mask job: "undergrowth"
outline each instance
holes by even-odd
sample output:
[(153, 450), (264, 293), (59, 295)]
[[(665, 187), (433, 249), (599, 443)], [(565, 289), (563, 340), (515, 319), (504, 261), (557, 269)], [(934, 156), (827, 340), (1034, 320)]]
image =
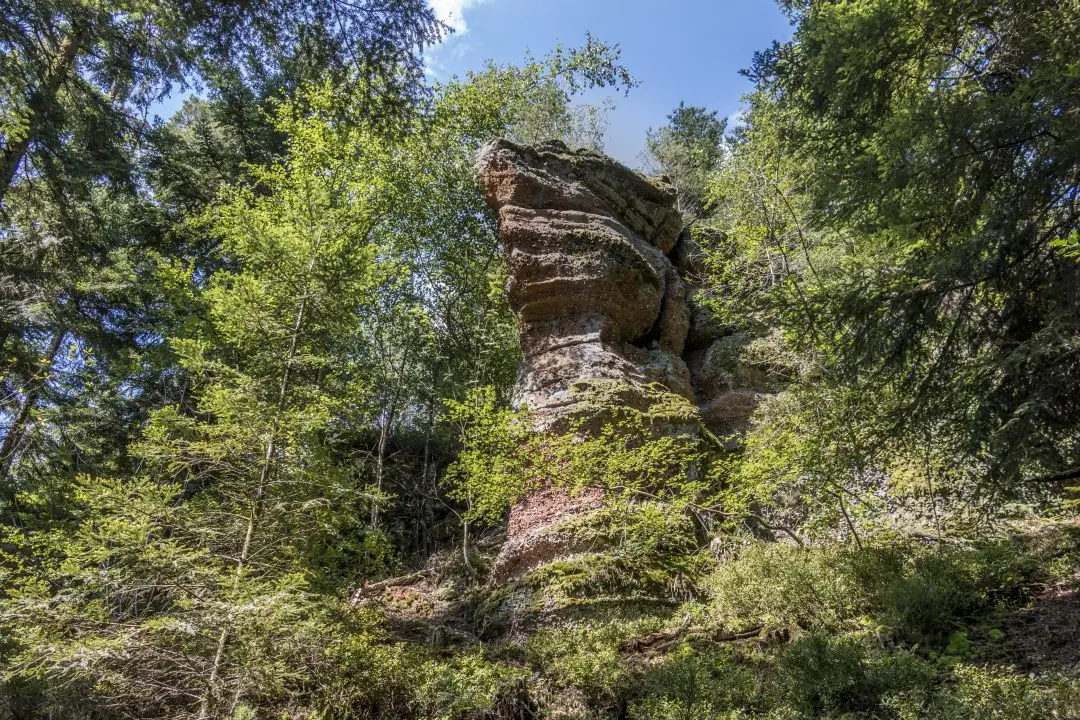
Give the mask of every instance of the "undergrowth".
[[(485, 642), (459, 627), (427, 642), (415, 638), (407, 642), (372, 611), (351, 609), (354, 626), (326, 639), (322, 698), (302, 707), (281, 705), (270, 714), (238, 704), (232, 718), (357, 718), (361, 720), (805, 720), (1060, 720), (1080, 717), (1080, 633), (1080, 526), (1051, 525), (1010, 538), (971, 546), (898, 537), (852, 546), (807, 547), (730, 538), (722, 558), (697, 555), (679, 569), (694, 576), (681, 589), (658, 583), (649, 592), (668, 592), (668, 605), (599, 604), (590, 613), (554, 612), (529, 628), (504, 632)], [(653, 577), (655, 568), (633, 566), (648, 556), (628, 552), (599, 570), (587, 559), (583, 567), (547, 568), (542, 580), (585, 598), (608, 590), (617, 573)], [(454, 593), (475, 593), (474, 609), (498, 595), (481, 583)], [(7, 694), (34, 690), (8, 685)]]
[(614, 609), (588, 618), (546, 624), (532, 634), (506, 640), (435, 661), (429, 674), (442, 689), (425, 707), (426, 717), (504, 719), (533, 717), (585, 720), (679, 720), (844, 718), (910, 720), (918, 718), (1032, 720), (1080, 717), (1080, 684), (1074, 654), (1031, 670), (1022, 636), (1013, 636), (1010, 623), (1018, 614), (1037, 619), (1045, 594), (1053, 590), (1080, 610), (1080, 534), (1075, 527), (1057, 527), (976, 546), (895, 538), (864, 546), (802, 547), (751, 541), (698, 574), (696, 598), (646, 616)]

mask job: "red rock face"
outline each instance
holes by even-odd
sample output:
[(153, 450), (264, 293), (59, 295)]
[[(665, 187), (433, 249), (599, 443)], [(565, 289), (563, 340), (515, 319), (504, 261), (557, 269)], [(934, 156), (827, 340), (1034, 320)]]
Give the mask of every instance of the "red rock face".
[(493, 569), (493, 582), (500, 583), (519, 578), (532, 569), (558, 558), (586, 550), (583, 539), (573, 532), (556, 530), (561, 522), (585, 515), (603, 505), (603, 491), (591, 487), (571, 497), (563, 490), (549, 487), (532, 493), (512, 508), (507, 529), (507, 538)]
[(689, 324), (685, 285), (666, 255), (675, 245), (683, 226), (670, 188), (649, 183), (645, 178), (604, 156), (586, 151), (571, 152), (559, 142), (528, 149), (501, 139), (483, 148), (476, 167), (488, 202), (498, 214), (501, 237), (508, 252), (510, 278), (506, 289), (511, 305), (519, 319), (524, 359), (514, 403), (528, 407), (543, 421), (564, 415), (569, 408), (567, 389), (575, 380), (604, 378), (639, 383), (659, 382), (688, 399), (694, 398), (688, 371), (680, 356)]
[[(675, 192), (665, 181), (652, 182), (610, 158), (587, 150), (572, 151), (558, 141), (527, 148), (499, 139), (482, 148), (475, 166), (485, 197), (498, 216), (499, 230), (509, 261), (508, 299), (519, 320), (523, 359), (514, 393), (514, 405), (528, 407), (537, 419), (538, 430), (552, 429), (583, 406), (571, 388), (580, 380), (613, 380), (625, 385), (631, 397), (642, 399), (653, 382), (688, 400), (701, 403), (726, 431), (745, 423), (756, 401), (745, 393), (734, 395), (700, 359), (721, 333), (697, 321), (693, 327), (686, 277), (693, 277), (696, 257), (675, 205)], [(598, 493), (571, 498), (558, 491), (545, 490), (528, 497), (512, 510), (506, 546), (496, 565), (496, 580), (511, 579), (563, 552), (572, 552), (573, 541), (547, 529), (596, 508), (603, 499)], [(684, 358), (690, 334), (703, 375), (693, 378)]]
[(563, 492), (553, 488), (547, 488), (535, 492), (514, 507), (508, 523), (508, 536), (517, 537), (550, 525), (562, 519), (600, 506), (603, 496), (601, 490), (594, 488), (586, 489), (572, 497)]

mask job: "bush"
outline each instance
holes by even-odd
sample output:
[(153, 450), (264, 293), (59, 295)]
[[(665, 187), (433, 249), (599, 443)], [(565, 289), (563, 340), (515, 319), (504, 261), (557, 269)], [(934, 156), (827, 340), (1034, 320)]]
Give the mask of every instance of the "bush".
[(796, 642), (781, 653), (777, 665), (777, 673), (782, 696), (794, 707), (816, 716), (825, 711), (844, 712), (875, 711), (881, 708), (883, 698), (896, 693), (916, 694), (925, 691), (933, 680), (936, 672), (935, 666), (908, 652), (886, 653), (871, 650), (856, 639), (809, 636)]
[(447, 720), (463, 717), (468, 713), (490, 709), (496, 697), (525, 675), (521, 670), (487, 661), (478, 650), (456, 655), (451, 662), (431, 661), (423, 665), (423, 680), (419, 692), (424, 710), (422, 717), (438, 720)]
[(560, 687), (573, 687), (581, 691), (593, 705), (609, 705), (631, 693), (634, 685), (633, 671), (619, 652), (619, 645), (627, 639), (658, 630), (664, 623), (659, 618), (639, 621), (622, 621), (574, 623), (541, 631), (528, 640), (523, 649), (530, 664), (551, 679)]
[(715, 619), (735, 629), (762, 625), (781, 625), (809, 630), (840, 630), (851, 626), (853, 620), (864, 613), (872, 601), (872, 594), (851, 567), (857, 553), (843, 548), (815, 549), (804, 550), (786, 545), (756, 543), (745, 548), (738, 557), (719, 566), (705, 583)]
[(745, 548), (737, 558), (719, 566), (705, 584), (710, 594), (712, 614), (721, 622), (738, 627), (777, 624), (808, 631), (837, 633), (875, 627), (905, 642), (941, 645), (972, 618), (995, 603), (1014, 603), (1023, 598), (1023, 586), (1035, 577), (1041, 565), (1015, 543), (969, 548), (901, 542), (885, 546), (800, 548), (787, 545), (756, 543)]
[(707, 720), (739, 717), (738, 713), (752, 702), (756, 683), (754, 667), (739, 662), (728, 649), (700, 651), (688, 645), (684, 645), (646, 672), (640, 686), (646, 696), (631, 706), (629, 716), (633, 720)]
[(886, 699), (884, 704), (893, 716), (901, 720), (932, 718), (936, 720), (1053, 720), (1080, 717), (1080, 682), (1074, 677), (1052, 674), (1040, 677), (1026, 674), (1018, 674), (1008, 667), (977, 666), (960, 664), (953, 667), (934, 695), (930, 696), (923, 692), (913, 693), (898, 693)]

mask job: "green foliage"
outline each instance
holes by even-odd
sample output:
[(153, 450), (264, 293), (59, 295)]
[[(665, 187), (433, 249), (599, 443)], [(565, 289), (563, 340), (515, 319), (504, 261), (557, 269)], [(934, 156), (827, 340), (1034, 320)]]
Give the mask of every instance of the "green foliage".
[(631, 705), (630, 718), (637, 720), (723, 720), (740, 716), (737, 708), (746, 706), (753, 698), (756, 684), (753, 667), (739, 664), (732, 653), (723, 651), (700, 651), (684, 643), (646, 672), (641, 687), (646, 698)]
[(713, 173), (720, 167), (723, 156), (723, 138), (728, 120), (717, 118), (717, 112), (700, 107), (688, 106), (681, 102), (668, 116), (668, 125), (648, 132), (646, 138), (647, 159), (650, 165), (649, 170), (666, 176), (674, 185), (677, 195), (677, 208), (689, 221), (698, 218), (706, 210), (706, 190)]
[(445, 476), (450, 486), (450, 497), (461, 501), (467, 506), (470, 520), (481, 524), (496, 524), (503, 519), (511, 506), (541, 480), (524, 473), (529, 466), (523, 459), (522, 448), (531, 440), (532, 430), (528, 418), (496, 403), (494, 388), (486, 387), (474, 391), (463, 401), (448, 401), (447, 420), (459, 425), (462, 448)]
[[(909, 718), (974, 718), (985, 712), (1000, 718), (1067, 717), (1075, 711), (1079, 686), (1075, 675), (1048, 667), (1034, 674), (1006, 664), (985, 664), (1001, 642), (981, 629), (1013, 613), (1026, 614), (1027, 590), (1044, 586), (1062, 559), (1075, 571), (1074, 540), (1062, 528), (1002, 543), (965, 548), (912, 540), (860, 548), (830, 546), (806, 549), (755, 542), (715, 564), (697, 599), (673, 611), (654, 611), (632, 621), (625, 612), (552, 624), (522, 642), (510, 638), (493, 658), (517, 668), (524, 664), (535, 673), (529, 685), (551, 715), (593, 718), (624, 708), (629, 717), (647, 720), (683, 720), (687, 718), (844, 718), (853, 716), (897, 720)], [(776, 633), (734, 642), (712, 642), (708, 639), (747, 627), (788, 628), (790, 639), (770, 640)]]
[(753, 544), (743, 548), (735, 559), (721, 564), (707, 581), (711, 613), (739, 626), (776, 625), (802, 628), (815, 633), (872, 629), (897, 635), (912, 643), (930, 643), (945, 647), (970, 618), (997, 605), (1021, 602), (1024, 596), (1017, 590), (1046, 573), (1046, 560), (1061, 551), (1027, 547), (1019, 540), (973, 548), (921, 545), (911, 541), (900, 544), (877, 545), (861, 549), (831, 546), (804, 549), (789, 545)]
[[(346, 609), (341, 599), (363, 578), (384, 574), (401, 563), (403, 536), (430, 547), (432, 528), (444, 523), (436, 480), (447, 462), (441, 398), (462, 397), (467, 386), (494, 384), (504, 395), (517, 369), (516, 327), (501, 290), (506, 279), (493, 224), (471, 174), (475, 150), (489, 138), (521, 128), (559, 128), (570, 136), (593, 126), (569, 108), (570, 96), (592, 86), (633, 83), (613, 48), (591, 39), (581, 50), (558, 50), (543, 61), (445, 85), (411, 108), (412, 124), (387, 128), (395, 83), (410, 82), (406, 47), (396, 75), (294, 67), (277, 79), (216, 77), (217, 98), (189, 101), (178, 120), (150, 135), (154, 209), (134, 192), (121, 214), (112, 195), (91, 193), (101, 206), (74, 206), (102, 225), (94, 241), (105, 248), (140, 219), (162, 244), (109, 247), (100, 275), (77, 253), (54, 259), (27, 256), (42, 295), (0, 337), (16, 354), (2, 380), (17, 423), (4, 437), (2, 480), (14, 467), (18, 481), (3, 482), (5, 595), (0, 599), (0, 644), (7, 659), (3, 690), (17, 712), (72, 717), (81, 712), (148, 718), (284, 714), (354, 717), (453, 716), (491, 706), (491, 693), (518, 677), (477, 657), (441, 664), (388, 640), (377, 613)], [(410, 32), (406, 15), (426, 5), (417, 2), (347, 27), (358, 34), (396, 17), (394, 32)], [(87, 292), (71, 325), (49, 296), (67, 283)], [(12, 204), (19, 222), (47, 234), (51, 222), (40, 206)], [(61, 461), (92, 462), (95, 476), (73, 483)], [(100, 461), (87, 450), (103, 426), (116, 443)], [(374, 32), (367, 40), (387, 59), (396, 35)], [(276, 83), (294, 83), (289, 102), (274, 102)], [(425, 95), (421, 88), (400, 86), (397, 100)], [(105, 333), (81, 320), (96, 311)], [(107, 412), (118, 413), (126, 424), (112, 427)], [(104, 352), (82, 337), (101, 338)]]
[[(583, 91), (635, 87), (616, 46), (596, 42), (425, 86), (421, 53), (443, 33), (426, 2), (120, 3), (13, 0), (0, 16), (0, 716), (74, 718), (466, 718), (515, 716), (666, 718), (1060, 718), (1080, 714), (1076, 673), (1024, 655), (1016, 630), (1020, 617), (1055, 622), (1046, 598), (1068, 603), (1076, 588), (1076, 537), (1055, 531), (1004, 541), (953, 545), (949, 532), (988, 528), (1002, 513), (1045, 509), (1061, 484), (1024, 481), (1078, 465), (1076, 132), (1078, 11), (1074, 2), (784, 1), (795, 36), (754, 58), (751, 105), (730, 137), (717, 113), (681, 104), (646, 141), (656, 168), (670, 176), (705, 257), (703, 301), (727, 333), (709, 357), (726, 386), (773, 391), (735, 452), (719, 452), (693, 405), (663, 389), (595, 379), (571, 387), (580, 415), (544, 434), (505, 404), (521, 356), (495, 227), (472, 178), (476, 149), (495, 136), (600, 147), (608, 104), (577, 104)], [(530, 490), (603, 493), (605, 506), (552, 529), (578, 550), (494, 591), (464, 578), (433, 590), (423, 617), (356, 590), (357, 585), (425, 560), (471, 526), (492, 527)], [(530, 634), (479, 642), (488, 609), (512, 602), (555, 619)], [(147, 108), (196, 77), (208, 90), (168, 123), (150, 127)], [(909, 505), (930, 509), (918, 537), (893, 536)], [(701, 536), (723, 529), (727, 556), (716, 562), (702, 550)], [(433, 562), (414, 589), (421, 596), (448, 571)], [(796, 540), (800, 547), (746, 540), (746, 530)], [(464, 557), (490, 552), (484, 537)]]
[[(6, 3), (0, 16), (0, 406), (6, 427), (0, 451), (0, 494), (6, 507), (17, 490), (71, 479), (79, 473), (131, 473), (134, 462), (127, 449), (151, 410), (184, 397), (184, 378), (163, 339), (191, 320), (198, 307), (171, 294), (158, 275), (164, 265), (192, 267), (200, 281), (217, 268), (216, 239), (185, 226), (183, 217), (203, 211), (224, 183), (248, 178), (243, 162), (265, 164), (282, 152), (281, 135), (263, 115), (270, 100), (330, 76), (346, 87), (364, 86), (364, 101), (370, 120), (402, 121), (422, 98), (422, 53), (443, 31), (424, 0), (409, 0), (386, 7), (377, 2), (253, 2), (236, 5), (177, 4), (142, 0), (114, 3), (67, 0)], [(151, 110), (170, 93), (186, 92), (191, 82), (214, 98), (190, 104), (186, 134), (155, 126)], [(95, 353), (96, 366), (46, 350), (55, 344)], [(191, 117), (209, 105), (212, 119)], [(41, 369), (51, 371), (47, 381), (40, 381)]]
[(419, 693), (424, 706), (423, 717), (439, 720), (448, 720), (461, 717), (467, 713), (491, 709), (498, 694), (526, 675), (521, 670), (489, 662), (478, 652), (467, 652), (456, 655), (451, 662), (428, 662), (423, 668), (424, 681)]
[(749, 105), (721, 163), (711, 177), (706, 194), (712, 212), (705, 222), (723, 231), (719, 236), (695, 235), (703, 245), (712, 309), (724, 324), (760, 333), (769, 328), (778, 328), (783, 332), (802, 331), (819, 332), (816, 308), (804, 301), (801, 277), (806, 274), (815, 279), (810, 252), (813, 238), (805, 232), (806, 199), (800, 191), (805, 183), (805, 171), (799, 159), (788, 153), (784, 144), (784, 128), (792, 123), (788, 116), (794, 113), (771, 103), (760, 90), (749, 96)]
[[(380, 262), (377, 230), (384, 185), (376, 181), (385, 154), (362, 127), (338, 134), (317, 115), (296, 118), (283, 109), (279, 121), (292, 140), (287, 161), (255, 173), (269, 194), (258, 196), (241, 189), (226, 197), (207, 219), (241, 272), (222, 270), (209, 279), (202, 297), (208, 317), (192, 336), (171, 341), (194, 385), (189, 405), (157, 409), (135, 451), (144, 459), (143, 475), (121, 480), (97, 479), (85, 483), (73, 499), (81, 514), (71, 530), (53, 533), (58, 565), (36, 568), (31, 577), (49, 580), (32, 605), (40, 638), (29, 636), (16, 624), (23, 653), (16, 672), (57, 685), (83, 681), (102, 691), (91, 702), (109, 704), (114, 696), (131, 712), (147, 717), (201, 705), (199, 712), (216, 711), (226, 694), (259, 706), (278, 703), (309, 676), (298, 659), (324, 646), (319, 634), (337, 623), (334, 596), (313, 591), (336, 587), (363, 564), (332, 559), (332, 553), (366, 551), (359, 512), (349, 517), (327, 513), (329, 508), (362, 507), (365, 495), (348, 467), (333, 463), (322, 440), (336, 410), (363, 395), (355, 364), (330, 361), (346, 354), (377, 288), (394, 281), (394, 267)], [(330, 151), (344, 141), (357, 151), (346, 164)], [(309, 98), (315, 108), (331, 103), (326, 87)], [(177, 673), (171, 651), (184, 657)], [(216, 683), (224, 675), (231, 679), (227, 690)]]
[[(492, 388), (477, 389), (467, 401), (449, 403), (449, 416), (459, 424), (463, 448), (447, 474), (451, 496), (467, 504), (469, 519), (490, 525), (501, 521), (513, 503), (532, 490), (550, 485), (575, 493), (591, 488), (601, 488), (614, 503), (647, 501), (662, 496), (671, 514), (706, 499), (712, 486), (700, 467), (706, 456), (704, 442), (664, 432), (662, 424), (681, 417), (683, 410), (694, 410), (680, 398), (660, 397), (671, 404), (671, 408), (651, 401), (643, 411), (609, 402), (603, 405), (605, 424), (595, 429), (596, 417), (577, 418), (565, 432), (535, 433), (528, 412), (519, 413), (497, 406)], [(646, 514), (637, 517), (643, 529), (650, 516)], [(658, 432), (653, 425), (654, 420), (662, 429)]]
[(198, 635), (198, 619), (219, 609), (200, 589), (216, 587), (226, 581), (209, 554), (182, 533), (185, 510), (174, 503), (179, 487), (159, 485), (150, 481), (110, 482), (87, 479), (76, 488), (74, 500), (82, 513), (69, 532), (7, 534), (6, 546), (12, 548), (5, 564), (5, 585), (8, 589), (3, 608), (3, 633), (15, 648), (6, 667), (7, 682), (39, 683), (43, 712), (54, 704), (80, 703), (79, 693), (97, 686), (106, 690), (102, 698), (116, 692), (151, 713), (181, 698), (157, 685), (172, 674), (169, 647), (180, 656), (198, 652), (205, 640)]
[[(799, 426), (798, 437), (824, 436), (842, 448), (824, 474), (832, 485), (863, 484), (862, 496), (869, 492), (868, 474), (881, 476), (898, 464), (921, 468), (922, 481), (966, 496), (976, 492), (1038, 500), (1039, 490), (1025, 485), (1024, 479), (1077, 465), (1077, 414), (1067, 400), (1076, 381), (1076, 266), (1060, 257), (1076, 232), (1077, 215), (1063, 199), (1075, 193), (1076, 150), (1067, 130), (1074, 125), (1076, 49), (1066, 40), (1080, 25), (1075, 3), (904, 2), (870, 0), (849, 3), (787, 2), (795, 27), (794, 39), (757, 55), (749, 74), (758, 83), (747, 114), (712, 191), (718, 214), (712, 219), (724, 232), (709, 250), (717, 300), (727, 318), (780, 328), (805, 360), (805, 373), (795, 389), (800, 407), (818, 407), (820, 420)], [(814, 467), (792, 459), (800, 474)]]
[(663, 625), (660, 619), (646, 618), (637, 620), (613, 619), (596, 622), (573, 623), (560, 627), (545, 628), (527, 640), (523, 649), (531, 664), (545, 673), (556, 687), (576, 690), (583, 693), (593, 705), (605, 706), (617, 703), (619, 699), (633, 693), (635, 679), (619, 650), (619, 645), (629, 638), (659, 629)]
[(778, 661), (778, 680), (787, 703), (812, 717), (844, 712), (879, 711), (883, 699), (895, 694), (923, 691), (935, 676), (933, 665), (914, 655), (902, 653), (892, 654), (869, 651), (863, 644), (851, 639), (833, 639), (817, 636), (810, 636), (796, 642), (782, 653)]
[[(957, 666), (952, 672), (956, 683), (955, 690), (936, 699), (932, 707), (936, 717), (949, 718), (988, 718), (997, 719), (1030, 718), (1037, 720), (1064, 717), (1075, 714), (1080, 708), (1080, 688), (1068, 678), (1051, 674), (1038, 677), (1013, 673), (1005, 669), (988, 666)], [(905, 717), (912, 717), (912, 709), (908, 709)]]
[(664, 598), (670, 595), (683, 595), (689, 590), (688, 579), (693, 571), (691, 556), (697, 544), (689, 518), (655, 502), (625, 507), (609, 507), (549, 530), (593, 550), (565, 560), (557, 560), (531, 571), (524, 581), (537, 590), (544, 604), (585, 605), (598, 598), (640, 597), (647, 598)]
[(869, 428), (858, 422), (861, 406), (856, 398), (808, 384), (766, 399), (757, 411), (758, 424), (747, 434), (745, 451), (741, 457), (731, 458), (717, 469), (725, 481), (724, 504), (731, 514), (728, 524), (741, 522), (758, 508), (777, 509), (779, 525), (796, 525), (808, 537), (857, 538), (858, 527), (871, 523), (884, 509), (878, 490), (882, 479), (867, 457), (873, 447), (868, 436)]
[(1056, 555), (1070, 545), (1060, 534), (1056, 540), (1019, 539), (1011, 543), (967, 549), (914, 543), (858, 549), (830, 547), (808, 549), (764, 543), (745, 546), (735, 558), (721, 561), (703, 586), (706, 595), (667, 618), (669, 630), (704, 621), (733, 631), (747, 626), (788, 627), (792, 642), (775, 645), (754, 642), (713, 645), (693, 633), (659, 656), (639, 660), (625, 651), (629, 637), (649, 637), (657, 628), (656, 621), (594, 622), (541, 633), (528, 643), (537, 664), (559, 681), (584, 691), (593, 709), (611, 707), (619, 695), (628, 700), (630, 717), (656, 719), (752, 717), (757, 718), (848, 717), (851, 712), (873, 718), (976, 717), (982, 711), (1009, 718), (1068, 716), (1076, 704), (1077, 679), (1051, 670), (1034, 677), (1010, 667), (976, 664), (988, 648), (973, 639), (978, 618), (1019, 611), (1025, 603), (1023, 587), (1044, 581)]
[(466, 110), (464, 115), (446, 118), (464, 137), (477, 142), (474, 148), (494, 137), (503, 136), (525, 144), (557, 139), (572, 147), (600, 148), (606, 125), (606, 115), (610, 105), (571, 104), (571, 98), (588, 89), (609, 88), (627, 93), (639, 83), (621, 62), (619, 46), (606, 44), (587, 34), (586, 44), (579, 48), (557, 48), (539, 61), (528, 56), (520, 66), (498, 66), (490, 63), (482, 72), (468, 73), (464, 79), (454, 81), (439, 89), (447, 106)]
[(796, 547), (774, 544), (753, 544), (739, 551), (738, 557), (719, 566), (705, 584), (710, 598), (709, 610), (736, 628), (757, 626), (762, 624), (800, 627), (811, 630), (851, 627), (863, 614), (871, 599), (864, 594), (867, 589), (853, 573), (853, 562), (862, 557), (847, 548), (801, 550)]

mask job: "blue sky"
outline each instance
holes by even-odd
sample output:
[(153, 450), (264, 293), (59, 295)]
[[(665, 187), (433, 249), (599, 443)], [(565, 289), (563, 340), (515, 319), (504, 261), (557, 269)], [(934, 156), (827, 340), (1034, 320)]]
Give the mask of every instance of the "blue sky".
[(429, 0), (435, 10), (458, 31), (430, 53), (429, 64), (438, 80), (479, 68), (488, 57), (499, 63), (517, 63), (530, 51), (539, 58), (560, 43), (569, 47), (583, 42), (587, 31), (602, 41), (621, 44), (623, 61), (642, 83), (626, 97), (615, 95), (616, 107), (610, 114), (605, 151), (625, 163), (637, 167), (647, 129), (665, 124), (667, 114), (682, 100), (688, 104), (705, 106), (727, 117), (739, 112), (741, 96), (750, 89), (750, 83), (737, 72), (749, 65), (753, 52), (790, 36), (792, 31), (773, 0), (548, 0)]

